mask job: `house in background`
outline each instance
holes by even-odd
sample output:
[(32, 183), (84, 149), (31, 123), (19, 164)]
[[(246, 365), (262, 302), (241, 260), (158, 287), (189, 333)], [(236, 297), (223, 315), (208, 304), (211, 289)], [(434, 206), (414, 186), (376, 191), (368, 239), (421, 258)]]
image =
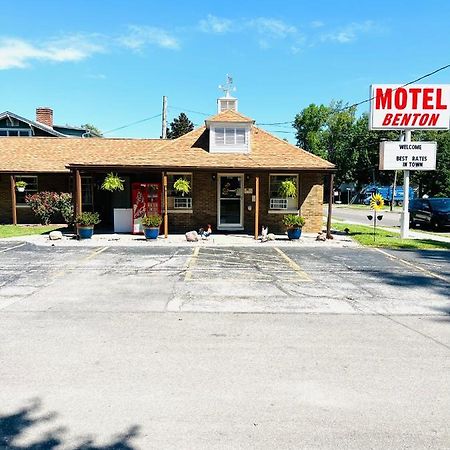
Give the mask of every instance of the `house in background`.
[[(100, 213), (102, 225), (118, 232), (136, 232), (139, 228), (139, 218), (145, 210), (160, 213), (164, 216), (164, 230), (170, 232), (185, 232), (210, 223), (215, 230), (256, 233), (262, 224), (267, 225), (272, 233), (283, 231), (282, 216), (288, 213), (299, 213), (306, 218), (305, 231), (317, 232), (322, 229), (322, 202), (325, 177), (331, 180), (336, 167), (327, 161), (288, 143), (255, 126), (254, 120), (237, 111), (237, 100), (228, 94), (218, 99), (217, 114), (207, 119), (203, 126), (174, 140), (147, 139), (64, 139), (19, 137), (15, 139), (0, 139), (0, 222), (14, 222), (25, 223), (32, 220), (30, 212), (14, 189), (15, 180), (22, 179), (29, 182), (28, 193), (46, 190), (73, 192), (77, 211), (94, 210)], [(108, 171), (118, 173), (124, 180), (124, 191), (110, 193), (99, 189)], [(294, 180), (297, 187), (297, 198), (281, 198), (278, 191), (281, 182), (288, 179)], [(174, 183), (179, 177), (190, 181), (191, 191), (183, 196), (174, 189)]]
[(23, 117), (9, 111), (0, 113), (0, 137), (89, 137), (101, 137), (85, 127), (77, 127), (66, 125), (55, 125), (53, 122), (53, 109), (46, 107), (40, 107), (36, 109), (36, 118), (34, 121)]

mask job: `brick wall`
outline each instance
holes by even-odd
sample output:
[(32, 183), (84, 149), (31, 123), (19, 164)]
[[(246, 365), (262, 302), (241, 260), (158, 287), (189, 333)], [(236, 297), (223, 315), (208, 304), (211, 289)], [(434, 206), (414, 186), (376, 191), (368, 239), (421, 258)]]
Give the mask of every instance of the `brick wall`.
[[(193, 176), (193, 213), (169, 213), (169, 232), (185, 232), (189, 230), (197, 230), (209, 223), (213, 226), (213, 230), (217, 230), (217, 174), (213, 172), (195, 172)], [(263, 224), (268, 226), (270, 232), (279, 233), (284, 233), (285, 229), (282, 223), (283, 213), (269, 213), (269, 174), (265, 172), (244, 175), (244, 188), (252, 188), (252, 193), (244, 194), (244, 232), (254, 234), (255, 214), (255, 204), (252, 200), (256, 187), (256, 176), (260, 176), (260, 202), (259, 229)], [(307, 219), (303, 231), (310, 232), (320, 232), (322, 227), (323, 175), (314, 173), (299, 173), (299, 184), (300, 194), (298, 199), (300, 212)]]
[[(69, 174), (58, 174), (37, 174), (38, 178), (38, 187), (39, 191), (69, 192)], [(10, 174), (0, 174), (0, 223), (12, 223), (11, 201), (10, 182)], [(17, 220), (19, 224), (34, 223), (39, 222), (28, 207), (17, 207)]]

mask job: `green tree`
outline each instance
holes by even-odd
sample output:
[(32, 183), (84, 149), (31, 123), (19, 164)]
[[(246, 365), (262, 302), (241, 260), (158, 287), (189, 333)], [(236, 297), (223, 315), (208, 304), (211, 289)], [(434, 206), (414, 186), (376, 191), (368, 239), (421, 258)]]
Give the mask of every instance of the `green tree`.
[(82, 125), (81, 126), (81, 127), (86, 129), (86, 130), (90, 131), (96, 135), (101, 136), (103, 135), (100, 129), (93, 125), (94, 124), (87, 123)]
[(327, 151), (326, 136), (325, 134), (328, 116), (330, 115), (330, 108), (324, 105), (319, 105), (311, 104), (295, 116), (293, 127), (298, 131), (296, 133), (297, 145), (302, 148), (312, 153), (322, 157), (327, 158)]
[(193, 130), (194, 126), (185, 113), (181, 112), (178, 117), (179, 118), (175, 118), (170, 124), (170, 129), (167, 130), (167, 139), (175, 139)]

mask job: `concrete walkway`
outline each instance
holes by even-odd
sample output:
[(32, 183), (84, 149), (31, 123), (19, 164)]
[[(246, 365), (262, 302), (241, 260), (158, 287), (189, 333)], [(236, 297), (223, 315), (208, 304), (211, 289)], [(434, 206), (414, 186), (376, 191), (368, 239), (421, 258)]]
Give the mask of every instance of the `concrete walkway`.
[(166, 240), (164, 236), (160, 236), (155, 240), (146, 240), (143, 235), (137, 235), (108, 233), (94, 234), (93, 239), (77, 240), (73, 233), (63, 233), (63, 240), (50, 240), (48, 235), (42, 235), (20, 236), (13, 238), (8, 238), (8, 241), (28, 242), (40, 246), (59, 246), (93, 247), (106, 246), (173, 247), (256, 247), (289, 247), (293, 248), (302, 247), (330, 247), (334, 248), (351, 247), (360, 246), (348, 236), (335, 234), (333, 240), (321, 241), (316, 241), (317, 233), (302, 233), (302, 237), (298, 240), (289, 240), (286, 235), (277, 235), (274, 241), (261, 242), (261, 240), (255, 240), (253, 236), (245, 234), (213, 234), (208, 239), (195, 242), (187, 242), (184, 234), (170, 234)]

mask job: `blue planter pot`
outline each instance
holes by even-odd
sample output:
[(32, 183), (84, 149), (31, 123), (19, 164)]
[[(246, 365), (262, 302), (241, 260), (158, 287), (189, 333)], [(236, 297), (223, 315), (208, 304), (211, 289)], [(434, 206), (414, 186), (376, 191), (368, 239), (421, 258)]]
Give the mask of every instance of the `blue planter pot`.
[(94, 232), (94, 227), (92, 226), (78, 226), (77, 228), (78, 236), (82, 239), (90, 239), (92, 236)]
[(159, 227), (145, 227), (143, 228), (144, 234), (146, 239), (157, 239), (157, 238), (159, 235)]
[(291, 240), (296, 240), (300, 238), (302, 231), (302, 229), (300, 228), (291, 228), (287, 230), (288, 238)]

